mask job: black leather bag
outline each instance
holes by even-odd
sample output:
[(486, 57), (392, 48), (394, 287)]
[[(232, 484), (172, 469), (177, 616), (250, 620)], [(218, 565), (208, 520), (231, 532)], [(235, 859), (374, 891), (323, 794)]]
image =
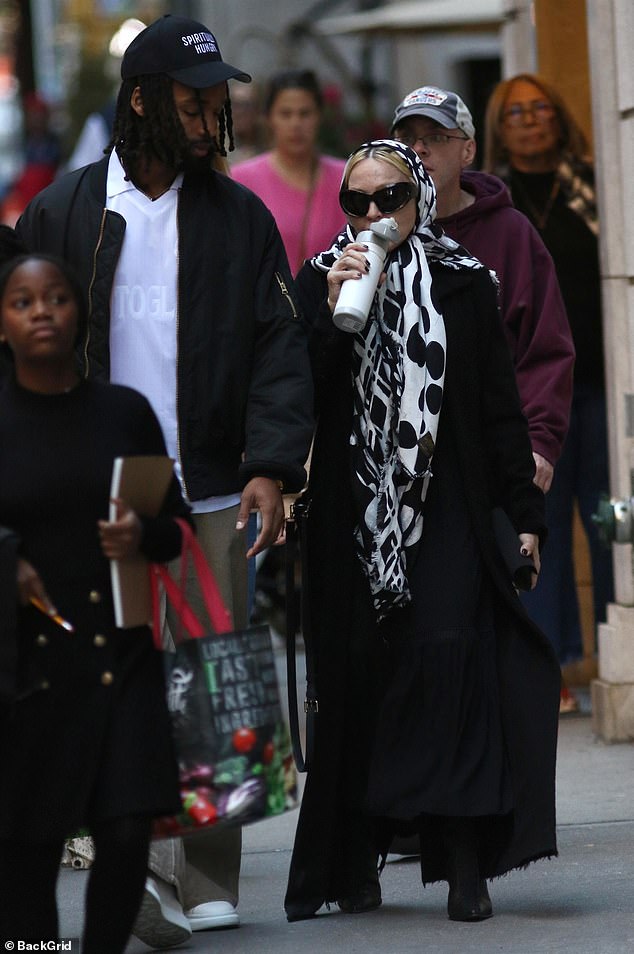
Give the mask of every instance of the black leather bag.
[(495, 507), (492, 512), (492, 521), (494, 534), (497, 545), (513, 584), (517, 589), (527, 591), (531, 590), (533, 574), (537, 573), (531, 556), (524, 556), (520, 551), (520, 542), (518, 538), (518, 534), (505, 511), (500, 507)]

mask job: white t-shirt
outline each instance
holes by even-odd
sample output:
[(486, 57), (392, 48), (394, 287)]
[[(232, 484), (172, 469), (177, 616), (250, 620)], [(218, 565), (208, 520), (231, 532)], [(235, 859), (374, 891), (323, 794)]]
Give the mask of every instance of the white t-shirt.
[[(176, 177), (170, 188), (154, 201), (128, 181), (114, 149), (108, 165), (106, 208), (123, 216), (127, 223), (122, 248), (112, 284), (110, 330), (110, 376), (112, 382), (132, 387), (146, 396), (161, 424), (168, 454), (175, 459), (175, 470), (186, 496), (178, 453), (178, 426), (176, 408), (177, 362), (177, 320), (178, 238), (177, 219), (178, 193), (182, 184), (182, 174)], [(222, 509), (240, 503), (240, 494), (190, 502), (194, 512), (199, 513)]]

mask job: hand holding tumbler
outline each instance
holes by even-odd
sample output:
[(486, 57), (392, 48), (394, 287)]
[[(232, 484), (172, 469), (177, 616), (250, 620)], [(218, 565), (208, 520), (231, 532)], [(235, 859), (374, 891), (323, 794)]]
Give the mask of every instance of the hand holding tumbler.
[(371, 305), (376, 291), (389, 245), (399, 241), (400, 235), (396, 221), (392, 218), (387, 218), (371, 224), (369, 229), (358, 233), (356, 241), (368, 245), (366, 256), (371, 268), (359, 279), (348, 279), (343, 282), (337, 303), (333, 313), (333, 320), (338, 329), (351, 333), (361, 332), (365, 326)]

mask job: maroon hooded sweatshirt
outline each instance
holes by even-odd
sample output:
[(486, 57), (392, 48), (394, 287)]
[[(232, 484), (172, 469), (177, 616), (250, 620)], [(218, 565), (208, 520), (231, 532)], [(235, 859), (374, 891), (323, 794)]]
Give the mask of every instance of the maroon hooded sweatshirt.
[(498, 177), (482, 172), (464, 171), (461, 177), (461, 188), (475, 196), (475, 202), (466, 209), (438, 221), (449, 236), (463, 245), (497, 275), (500, 285), (500, 307), (507, 338), (512, 353), (523, 410), (527, 418), (533, 451), (541, 455), (554, 465), (559, 458), (568, 427), (572, 390), (574, 346), (552, 259), (538, 233), (526, 217), (513, 207), (507, 187)]

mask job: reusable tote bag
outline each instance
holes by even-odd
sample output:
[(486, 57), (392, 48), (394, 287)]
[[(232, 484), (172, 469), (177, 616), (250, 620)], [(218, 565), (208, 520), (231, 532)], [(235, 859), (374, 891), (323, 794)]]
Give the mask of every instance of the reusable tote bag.
[[(159, 590), (162, 586), (180, 621), (175, 652), (165, 652), (167, 696), (180, 774), (182, 813), (155, 821), (154, 837), (172, 837), (234, 825), (242, 825), (282, 813), (297, 806), (297, 779), (287, 728), (281, 709), (274, 655), (268, 626), (251, 627), (243, 631), (234, 631), (214, 577), (188, 523), (179, 520), (183, 535), (180, 587), (163, 565), (152, 565), (155, 645), (160, 646)], [(205, 630), (184, 597), (187, 560), (192, 559), (212, 628)], [(184, 629), (190, 638), (182, 639)]]

